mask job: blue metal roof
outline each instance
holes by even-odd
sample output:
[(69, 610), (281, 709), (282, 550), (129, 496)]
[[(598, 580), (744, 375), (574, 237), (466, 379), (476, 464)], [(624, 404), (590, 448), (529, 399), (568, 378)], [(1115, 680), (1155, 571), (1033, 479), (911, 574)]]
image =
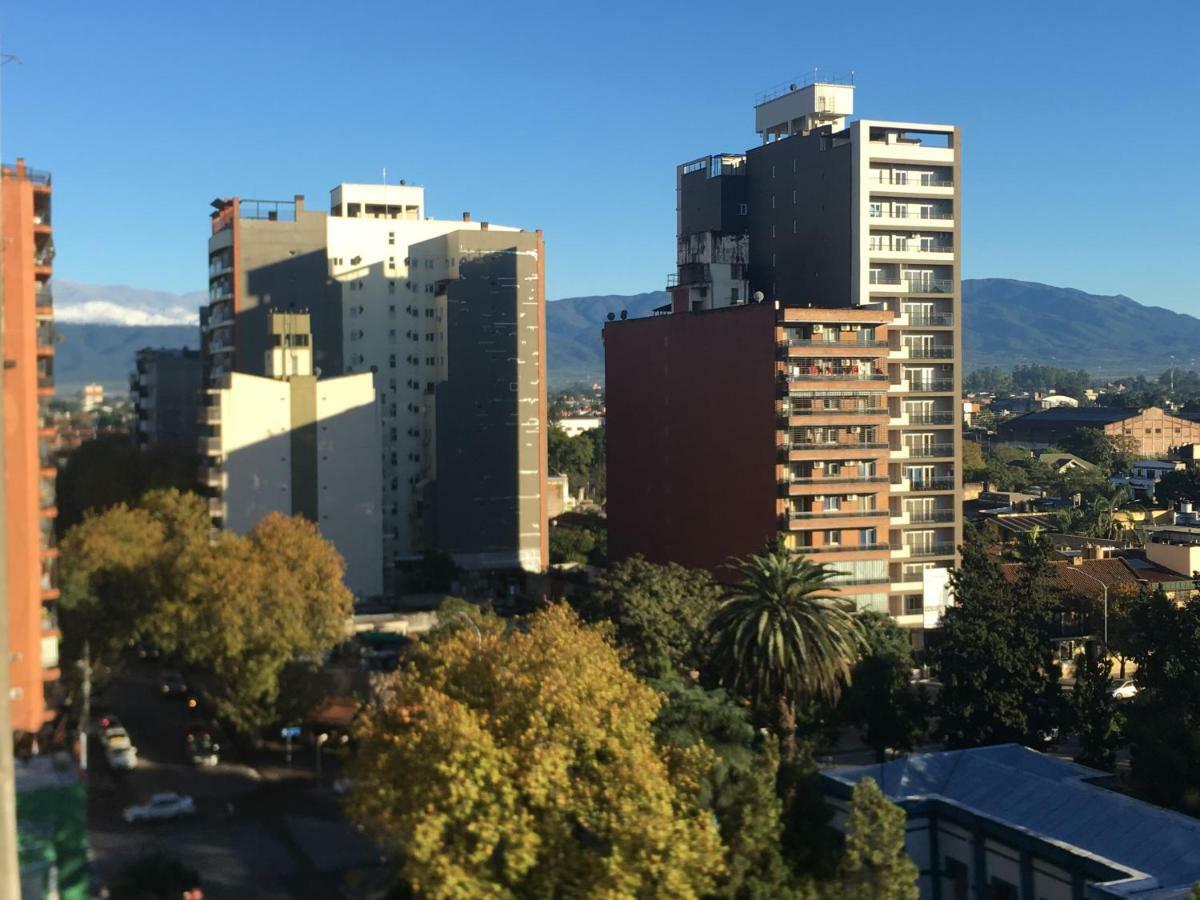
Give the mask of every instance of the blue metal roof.
[(1013, 744), (915, 755), (882, 764), (824, 771), (825, 776), (850, 786), (865, 776), (875, 779), (890, 800), (905, 803), (929, 799), (945, 799), (975, 813), (1069, 848), (1081, 856), (1098, 857), (1132, 873), (1134, 878), (1104, 885), (1107, 892), (1120, 896), (1172, 896), (1175, 891), (1159, 894), (1164, 889), (1183, 889), (1183, 896), (1200, 878), (1200, 821), (1110, 790), (1089, 781), (1110, 777), (1104, 773)]

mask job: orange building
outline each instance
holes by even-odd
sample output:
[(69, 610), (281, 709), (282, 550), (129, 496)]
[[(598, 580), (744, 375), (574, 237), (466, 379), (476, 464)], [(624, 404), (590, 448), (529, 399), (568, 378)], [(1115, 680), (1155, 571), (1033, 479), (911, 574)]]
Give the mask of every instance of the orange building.
[(54, 325), (50, 285), (54, 250), (51, 229), (51, 176), (31, 169), (19, 158), (15, 164), (0, 168), (0, 228), (3, 238), (0, 274), (2, 278), (3, 328), (4, 476), (6, 480), (9, 626), (11, 658), (11, 711), (13, 731), (38, 732), (52, 715), (46, 698), (59, 674), (54, 565), (55, 470), (51, 455), (52, 436), (48, 406), (53, 390)]

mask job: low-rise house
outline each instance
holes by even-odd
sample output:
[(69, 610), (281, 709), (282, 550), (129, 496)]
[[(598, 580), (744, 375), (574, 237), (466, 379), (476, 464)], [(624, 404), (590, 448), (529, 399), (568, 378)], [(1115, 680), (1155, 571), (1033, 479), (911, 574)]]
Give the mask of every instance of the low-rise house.
[(968, 898), (1079, 900), (1086, 898), (1186, 898), (1200, 875), (1200, 821), (1110, 790), (1108, 774), (1012, 744), (917, 755), (873, 765), (821, 772), (822, 788), (835, 811), (834, 826), (844, 827), (853, 787), (862, 778), (874, 778), (885, 795), (907, 813), (906, 850), (917, 866), (921, 900)]
[(1057, 474), (1064, 474), (1070, 471), (1095, 471), (1096, 465), (1080, 457), (1070, 453), (1059, 451), (1050, 451), (1039, 454), (1037, 458), (1041, 463), (1049, 467)]
[(1129, 475), (1118, 479), (1114, 479), (1114, 483), (1122, 484), (1128, 487), (1136, 497), (1148, 500), (1153, 500), (1156, 486), (1165, 474), (1175, 471), (1185, 470), (1186, 466), (1184, 462), (1173, 460), (1142, 459), (1133, 464)]

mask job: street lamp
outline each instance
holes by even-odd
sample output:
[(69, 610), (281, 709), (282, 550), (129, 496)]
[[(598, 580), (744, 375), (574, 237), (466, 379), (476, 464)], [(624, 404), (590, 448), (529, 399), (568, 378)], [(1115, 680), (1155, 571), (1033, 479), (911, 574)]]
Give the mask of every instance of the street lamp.
[(1103, 644), (1105, 659), (1108, 660), (1108, 585), (1102, 580), (1083, 571), (1081, 566), (1075, 568), (1076, 573), (1100, 585), (1103, 591)]
[(322, 768), (322, 748), (329, 738), (329, 733), (322, 732), (315, 735), (316, 753), (316, 777), (320, 780)]

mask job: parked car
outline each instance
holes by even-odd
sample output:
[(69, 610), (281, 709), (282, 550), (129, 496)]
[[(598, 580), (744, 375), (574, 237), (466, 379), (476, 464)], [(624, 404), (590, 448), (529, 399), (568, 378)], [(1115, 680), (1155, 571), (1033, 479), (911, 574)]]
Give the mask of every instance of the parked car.
[(110, 767), (115, 770), (127, 771), (136, 767), (138, 758), (136, 749), (131, 743), (127, 743), (117, 745), (109, 744), (105, 745), (105, 757)]
[(186, 749), (189, 760), (193, 765), (204, 766), (214, 766), (218, 764), (220, 747), (209, 732), (202, 731), (188, 732), (186, 736)]
[(154, 660), (159, 658), (160, 652), (156, 644), (152, 641), (148, 639), (143, 639), (136, 642), (134, 646), (134, 650), (137, 657), (144, 660)]
[(1127, 700), (1131, 699), (1137, 694), (1138, 690), (1136, 685), (1133, 679), (1125, 679), (1118, 682), (1112, 689), (1112, 695), (1115, 699), (1122, 700)]
[(128, 823), (133, 823), (141, 821), (157, 821), (173, 819), (181, 816), (195, 814), (194, 803), (192, 797), (173, 793), (160, 793), (152, 796), (147, 804), (130, 806), (123, 811), (123, 818)]
[(181, 698), (187, 695), (188, 688), (186, 682), (180, 672), (176, 670), (165, 669), (160, 674), (160, 689), (163, 696), (170, 698)]

